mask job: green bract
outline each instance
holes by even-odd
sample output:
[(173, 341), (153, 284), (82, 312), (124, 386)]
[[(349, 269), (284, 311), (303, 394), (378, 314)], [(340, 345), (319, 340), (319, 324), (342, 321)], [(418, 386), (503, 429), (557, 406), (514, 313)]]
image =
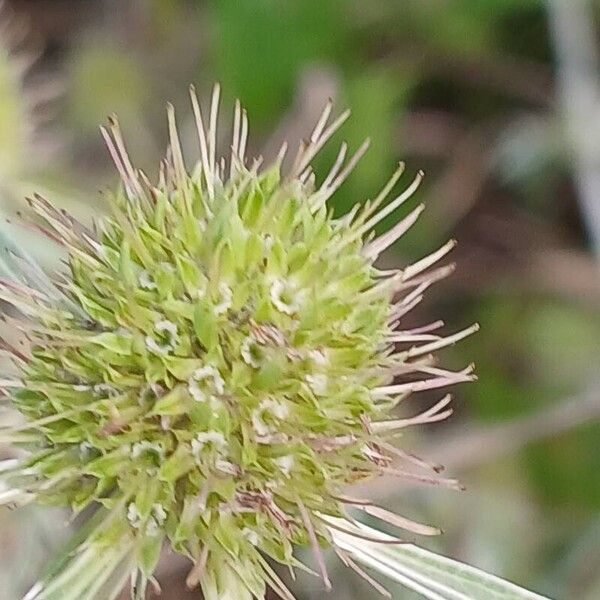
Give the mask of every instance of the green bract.
[[(216, 163), (217, 87), (206, 134), (196, 96), (192, 95), (199, 133), (201, 160), (190, 176), (184, 166), (171, 107), (169, 113), (171, 148), (155, 186), (131, 166), (115, 122), (104, 134), (123, 181), (123, 189), (110, 198), (111, 213), (89, 229), (37, 196), (30, 204), (49, 226), (47, 233), (67, 249), (68, 269), (51, 283), (30, 264), (21, 282), (2, 282), (0, 296), (16, 308), (30, 344), (26, 351), (10, 349), (19, 365), (20, 377), (5, 381), (24, 424), (2, 431), (2, 438), (29, 450), (22, 458), (2, 463), (3, 502), (38, 502), (80, 509), (96, 506), (87, 539), (51, 579), (35, 586), (27, 598), (114, 598), (132, 572), (134, 597), (143, 597), (165, 541), (194, 562), (188, 585), (200, 584), (207, 599), (263, 597), (268, 583), (284, 598), (292, 597), (263, 556), (293, 567), (302, 565), (292, 556), (296, 545), (312, 545), (325, 583), (329, 585), (319, 549), (333, 544), (331, 529), (345, 517), (345, 505), (358, 504), (343, 493), (346, 486), (384, 472), (429, 480), (391, 465), (394, 458), (422, 463), (394, 448), (387, 439), (405, 426), (439, 420), (449, 415), (448, 397), (414, 419), (390, 419), (389, 410), (410, 392), (471, 379), (470, 369), (455, 374), (430, 366), (429, 353), (466, 335), (470, 330), (443, 339), (431, 333), (438, 324), (411, 331), (396, 329), (403, 316), (418, 302), (424, 289), (450, 269), (426, 270), (450, 249), (451, 244), (404, 270), (383, 273), (373, 267), (373, 260), (416, 220), (420, 206), (386, 234), (364, 243), (373, 226), (410, 196), (421, 175), (402, 196), (379, 208), (402, 172), (400, 168), (376, 200), (334, 220), (325, 203), (367, 147), (363, 146), (344, 168), (345, 146), (327, 179), (317, 188), (308, 164), (347, 115), (327, 127), (330, 105), (286, 175), (280, 173), (280, 161), (260, 172), (258, 161), (247, 167), (243, 155), (248, 131), (244, 113), (236, 105), (231, 161)], [(357, 505), (370, 514), (421, 534), (437, 532), (367, 503)]]

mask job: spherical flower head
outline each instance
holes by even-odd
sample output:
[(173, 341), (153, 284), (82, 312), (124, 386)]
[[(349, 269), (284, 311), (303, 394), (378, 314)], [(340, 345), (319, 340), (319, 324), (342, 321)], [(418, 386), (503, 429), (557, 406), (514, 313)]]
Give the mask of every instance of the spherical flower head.
[(5, 382), (24, 423), (3, 432), (6, 439), (27, 449), (27, 455), (2, 467), (5, 502), (36, 501), (80, 510), (96, 507), (87, 540), (55, 579), (35, 586), (28, 598), (113, 598), (132, 573), (133, 595), (142, 599), (165, 542), (194, 562), (187, 584), (201, 586), (207, 599), (263, 597), (268, 584), (284, 599), (292, 596), (264, 556), (294, 568), (301, 565), (293, 553), (296, 546), (312, 546), (325, 585), (329, 585), (320, 549), (335, 544), (332, 531), (343, 528), (348, 504), (409, 530), (427, 534), (436, 530), (345, 496), (345, 486), (386, 472), (426, 481), (432, 478), (395, 468), (394, 460), (420, 461), (394, 447), (388, 439), (405, 426), (441, 420), (450, 414), (447, 397), (417, 417), (398, 419), (388, 414), (398, 401), (411, 392), (471, 379), (470, 368), (456, 374), (431, 366), (430, 353), (465, 336), (470, 330), (445, 338), (432, 334), (438, 323), (415, 330), (397, 330), (403, 316), (420, 301), (423, 290), (451, 269), (429, 269), (450, 250), (451, 244), (401, 271), (381, 272), (372, 265), (377, 256), (411, 226), (422, 209), (418, 207), (388, 232), (373, 240), (371, 229), (413, 194), (421, 174), (405, 192), (381, 208), (400, 175), (400, 168), (377, 197), (340, 219), (333, 218), (326, 203), (367, 148), (364, 144), (344, 166), (345, 145), (326, 180), (317, 188), (309, 162), (347, 117), (346, 112), (329, 126), (330, 104), (286, 175), (279, 172), (283, 154), (266, 170), (244, 158), (247, 133), (246, 114), (236, 105), (231, 156), (227, 164), (216, 159), (216, 129), (219, 88), (214, 89), (207, 128), (194, 93), (191, 97), (198, 127), (201, 161), (189, 174), (184, 165), (173, 113), (169, 106), (170, 149), (156, 184), (131, 166), (115, 120), (104, 134), (122, 180), (122, 189), (109, 198), (111, 213), (88, 228), (38, 196), (30, 201), (34, 211), (48, 223), (47, 234), (66, 248), (69, 271), (55, 276), (52, 286), (39, 272), (28, 269), (21, 282), (1, 282), (0, 295), (18, 310), (28, 334), (28, 350), (11, 349), (21, 374)]

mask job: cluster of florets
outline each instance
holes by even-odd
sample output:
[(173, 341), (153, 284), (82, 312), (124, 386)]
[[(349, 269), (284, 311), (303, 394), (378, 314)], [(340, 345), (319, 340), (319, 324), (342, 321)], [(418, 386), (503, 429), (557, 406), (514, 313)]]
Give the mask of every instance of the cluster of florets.
[[(390, 409), (409, 392), (469, 379), (470, 370), (455, 374), (429, 366), (428, 353), (466, 334), (440, 338), (430, 333), (438, 324), (413, 331), (396, 331), (400, 318), (419, 301), (422, 290), (447, 271), (424, 273), (450, 246), (400, 272), (383, 273), (373, 268), (373, 260), (417, 219), (419, 207), (388, 233), (364, 245), (363, 238), (378, 221), (404, 201), (417, 185), (379, 211), (399, 172), (376, 200), (340, 219), (333, 219), (325, 204), (365, 148), (343, 166), (345, 146), (328, 178), (317, 189), (308, 163), (345, 117), (326, 127), (329, 106), (286, 177), (280, 174), (281, 157), (264, 172), (244, 161), (247, 127), (244, 114), (237, 105), (229, 177), (215, 159), (217, 90), (213, 98), (207, 135), (197, 101), (192, 96), (200, 133), (201, 162), (190, 176), (184, 166), (171, 109), (169, 113), (171, 149), (156, 186), (131, 167), (115, 122), (105, 137), (123, 180), (123, 190), (110, 198), (111, 213), (89, 229), (37, 196), (30, 205), (51, 226), (47, 233), (67, 248), (69, 272), (53, 287), (3, 282), (1, 296), (27, 317), (29, 352), (14, 351), (21, 377), (11, 383), (13, 403), (27, 420), (9, 433), (15, 443), (25, 443), (31, 454), (3, 469), (16, 501), (34, 500), (80, 509), (100, 504), (90, 541), (105, 548), (104, 582), (86, 545), (79, 559), (97, 574), (89, 581), (66, 569), (61, 586), (70, 580), (69, 597), (109, 597), (106, 574), (135, 572), (134, 591), (141, 598), (165, 540), (195, 562), (187, 583), (201, 584), (206, 598), (263, 596), (268, 583), (285, 598), (290, 596), (261, 553), (293, 567), (299, 564), (292, 554), (295, 545), (312, 544), (327, 582), (319, 547), (332, 543), (331, 530), (345, 515), (344, 486), (389, 470), (394, 456), (406, 457), (386, 441), (386, 435), (413, 423), (435, 421), (449, 415), (446, 399), (414, 419), (388, 419)], [(32, 590), (31, 598), (51, 598), (59, 587), (55, 581)], [(395, 376), (412, 372), (426, 375), (409, 383), (393, 383)], [(390, 300), (402, 289), (408, 292), (394, 305)], [(385, 511), (362, 505), (381, 518)], [(433, 529), (414, 525), (422, 534)]]

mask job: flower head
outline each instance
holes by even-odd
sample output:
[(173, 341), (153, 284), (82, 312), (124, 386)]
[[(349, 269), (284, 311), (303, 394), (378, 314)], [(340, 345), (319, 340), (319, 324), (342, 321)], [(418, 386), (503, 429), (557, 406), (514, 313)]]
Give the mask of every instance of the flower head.
[(471, 329), (445, 338), (432, 334), (438, 323), (415, 330), (398, 330), (404, 315), (418, 303), (424, 290), (451, 268), (430, 268), (450, 250), (451, 244), (400, 271), (384, 272), (373, 267), (376, 257), (416, 221), (420, 207), (378, 238), (369, 235), (375, 225), (409, 198), (421, 179), (421, 173), (405, 192), (384, 206), (383, 202), (402, 173), (400, 168), (373, 202), (358, 206), (342, 219), (333, 218), (326, 204), (366, 147), (344, 165), (345, 146), (322, 186), (316, 187), (309, 162), (344, 120), (346, 113), (329, 126), (330, 104), (286, 176), (280, 174), (281, 158), (261, 172), (258, 160), (248, 165), (244, 156), (247, 132), (245, 113), (236, 105), (231, 158), (228, 165), (216, 159), (216, 128), (219, 91), (215, 88), (207, 130), (195, 94), (191, 98), (198, 126), (201, 160), (191, 174), (185, 169), (172, 108), (168, 110), (171, 145), (156, 185), (131, 166), (115, 120), (104, 134), (124, 187), (110, 198), (112, 212), (89, 229), (39, 196), (31, 200), (32, 209), (48, 223), (48, 234), (66, 248), (69, 270), (50, 281), (30, 269), (21, 282), (0, 281), (0, 297), (14, 306), (28, 332), (29, 347), (25, 352), (3, 344), (15, 357), (20, 377), (3, 381), (24, 421), (2, 432), (2, 440), (26, 447), (26, 456), (0, 464), (3, 502), (38, 502), (82, 509), (96, 506), (88, 540), (56, 579), (34, 587), (28, 598), (113, 598), (131, 573), (135, 598), (142, 598), (165, 542), (194, 562), (187, 584), (200, 584), (207, 599), (263, 597), (268, 584), (284, 598), (292, 597), (266, 561), (264, 554), (293, 568), (299, 564), (293, 553), (295, 546), (311, 545), (325, 584), (329, 585), (320, 547), (335, 544), (331, 531), (342, 528), (348, 504), (409, 530), (432, 534), (435, 530), (344, 495), (345, 486), (386, 472), (424, 481), (432, 478), (393, 467), (394, 459), (422, 463), (392, 446), (388, 437), (406, 426), (441, 420), (450, 414), (447, 398), (414, 418), (391, 418), (390, 409), (411, 392), (472, 379), (470, 368), (456, 374), (431, 366), (430, 353), (465, 336)]

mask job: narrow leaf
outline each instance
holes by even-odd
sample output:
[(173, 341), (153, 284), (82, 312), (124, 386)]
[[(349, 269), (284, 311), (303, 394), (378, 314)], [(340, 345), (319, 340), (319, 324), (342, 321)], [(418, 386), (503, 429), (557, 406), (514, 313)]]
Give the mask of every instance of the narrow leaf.
[[(332, 528), (331, 533), (335, 544), (352, 555), (358, 561), (431, 600), (471, 600), (483, 598), (487, 600), (549, 600), (544, 597), (521, 587), (471, 566), (449, 558), (441, 556), (412, 544), (392, 545), (368, 541)], [(368, 533), (370, 537), (379, 538), (383, 541), (391, 539), (388, 535), (361, 524), (350, 524), (344, 521), (344, 527), (360, 534)]]

